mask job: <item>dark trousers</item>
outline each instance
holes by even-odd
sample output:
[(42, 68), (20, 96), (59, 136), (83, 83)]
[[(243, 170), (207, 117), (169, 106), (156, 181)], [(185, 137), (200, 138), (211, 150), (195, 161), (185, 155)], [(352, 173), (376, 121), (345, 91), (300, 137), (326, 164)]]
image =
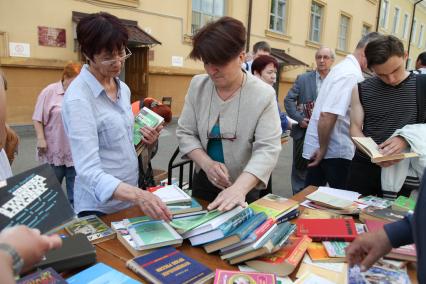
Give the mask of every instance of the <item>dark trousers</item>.
[(332, 158), (330, 159), (323, 159), (318, 166), (314, 167), (309, 167), (308, 170), (305, 183), (305, 187), (310, 185), (319, 186), (324, 186), (328, 183), (330, 187), (341, 189), (346, 189), (349, 172), (351, 161), (346, 159), (336, 158)]
[(106, 214), (102, 212), (98, 211), (83, 211), (79, 213), (78, 212), (78, 216), (79, 218), (91, 215), (95, 215), (99, 217), (105, 216)]
[(73, 194), (74, 184), (76, 173), (74, 167), (67, 167), (64, 165), (60, 166), (56, 166), (52, 164), (51, 165), (60, 184), (62, 184), (64, 177), (66, 182), (66, 187), (68, 199), (71, 205), (73, 206)]
[[(216, 187), (208, 180), (207, 176), (203, 170), (200, 170), (198, 173), (194, 172), (192, 184), (192, 196), (198, 198), (211, 202), (214, 200), (221, 191), (222, 190)], [(259, 199), (259, 190), (251, 190), (246, 196), (246, 202), (250, 203), (258, 199)]]

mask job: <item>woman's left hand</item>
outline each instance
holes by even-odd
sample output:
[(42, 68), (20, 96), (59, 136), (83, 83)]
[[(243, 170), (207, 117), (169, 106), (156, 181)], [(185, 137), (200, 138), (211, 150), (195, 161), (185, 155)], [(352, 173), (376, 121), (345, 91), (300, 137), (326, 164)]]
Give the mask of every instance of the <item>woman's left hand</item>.
[(214, 201), (208, 205), (207, 209), (210, 210), (216, 209), (216, 208), (220, 211), (228, 211), (232, 209), (237, 206), (247, 207), (247, 203), (245, 201), (246, 194), (243, 193), (241, 189), (234, 185), (233, 185), (229, 187), (220, 192)]
[(161, 125), (156, 128), (151, 128), (153, 127), (146, 126), (140, 129), (140, 133), (141, 132), (143, 136), (142, 140), (144, 144), (150, 145), (154, 144), (157, 141), (161, 131), (163, 129), (163, 125)]

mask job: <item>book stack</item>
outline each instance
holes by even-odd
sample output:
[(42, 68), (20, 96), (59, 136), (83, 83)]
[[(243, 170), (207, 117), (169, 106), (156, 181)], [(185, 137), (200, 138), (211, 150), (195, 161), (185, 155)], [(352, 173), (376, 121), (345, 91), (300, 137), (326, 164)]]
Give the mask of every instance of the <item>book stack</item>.
[(143, 136), (140, 130), (142, 128), (146, 126), (148, 126), (152, 128), (155, 128), (164, 123), (164, 118), (159, 115), (148, 108), (147, 107), (143, 107), (135, 118), (134, 120), (133, 135), (133, 141), (136, 151), (138, 155), (143, 151), (144, 145), (142, 142)]
[(306, 196), (306, 199), (311, 202), (307, 202), (303, 203), (304, 206), (310, 207), (316, 209), (320, 209), (330, 211), (339, 214), (344, 214), (353, 215), (359, 213), (359, 205), (357, 202), (360, 195), (355, 192), (337, 189), (326, 187), (319, 187), (316, 191)]

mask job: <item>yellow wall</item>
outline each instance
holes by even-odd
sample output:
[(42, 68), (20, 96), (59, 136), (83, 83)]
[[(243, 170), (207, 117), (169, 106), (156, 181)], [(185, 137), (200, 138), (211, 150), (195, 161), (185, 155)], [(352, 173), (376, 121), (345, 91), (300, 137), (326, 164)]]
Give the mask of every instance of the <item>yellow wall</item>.
[[(74, 50), (72, 11), (88, 13), (103, 11), (111, 13), (121, 18), (137, 21), (139, 26), (162, 43), (151, 48), (154, 52), (154, 60), (150, 61), (149, 95), (160, 99), (164, 96), (173, 96), (173, 114), (179, 116), (188, 84), (192, 75), (202, 72), (202, 65), (187, 58), (190, 51), (191, 0), (40, 0), (36, 1), (20, 0), (0, 0), (0, 65), (11, 83), (8, 93), (8, 121), (12, 124), (20, 124), (31, 123), (31, 117), (34, 100), (42, 88), (59, 78), (61, 68), (68, 60), (77, 60), (77, 54)], [(288, 32), (284, 35), (268, 32), (270, 5), (270, 0), (253, 0), (253, 10), (250, 40), (251, 45), (260, 40), (266, 40), (275, 48), (283, 49), (289, 54), (309, 64), (310, 68), (314, 67), (314, 54), (319, 45), (308, 43), (311, 0), (288, 0), (287, 21)], [(324, 6), (321, 44), (336, 49), (340, 16), (342, 12), (351, 16), (351, 27), (348, 52), (352, 51), (360, 37), (363, 23), (368, 23), (375, 29), (376, 18), (378, 5), (376, 0), (314, 0)], [(37, 34), (37, 26), (45, 26), (66, 29), (66, 48), (46, 47), (38, 45)], [(235, 17), (247, 25), (249, 0), (228, 0), (226, 6), (227, 15)], [(30, 43), (31, 58), (8, 58), (7, 49), (3, 44), (9, 42)], [(306, 68), (297, 68), (282, 73), (280, 87), (279, 100), (282, 106), (282, 101), (297, 75), (306, 71)], [(184, 58), (183, 67), (171, 67), (171, 56), (180, 56)], [(342, 59), (347, 52), (338, 54), (336, 62)]]

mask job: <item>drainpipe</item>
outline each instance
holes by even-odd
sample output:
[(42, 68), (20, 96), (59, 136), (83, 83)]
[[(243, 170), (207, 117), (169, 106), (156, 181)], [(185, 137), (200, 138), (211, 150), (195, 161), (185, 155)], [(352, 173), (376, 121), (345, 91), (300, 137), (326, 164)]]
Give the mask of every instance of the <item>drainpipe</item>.
[(247, 25), (247, 33), (246, 48), (246, 52), (249, 52), (250, 48), (250, 40), (251, 30), (252, 12), (252, 8), (253, 0), (249, 0), (248, 20)]
[(380, 21), (380, 17), (382, 2), (381, 0), (379, 2), (378, 11), (376, 19), (376, 32), (378, 32)]
[[(415, 13), (417, 5), (418, 4), (421, 2), (423, 2), (423, 0), (418, 0), (414, 5), (413, 11), (411, 24), (409, 36), (408, 47), (407, 52), (408, 56), (410, 55), (411, 43), (412, 34), (414, 21)], [(406, 66), (406, 70), (408, 67), (408, 61), (407, 59)]]

